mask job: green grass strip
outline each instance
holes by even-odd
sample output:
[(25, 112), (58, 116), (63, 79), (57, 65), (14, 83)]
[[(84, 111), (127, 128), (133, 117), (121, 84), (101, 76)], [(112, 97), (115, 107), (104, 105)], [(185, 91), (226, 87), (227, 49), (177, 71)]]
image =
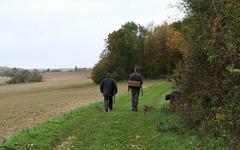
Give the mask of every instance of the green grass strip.
[[(139, 112), (132, 112), (131, 110), (130, 93), (126, 93), (117, 97), (116, 102), (114, 106), (114, 110), (110, 112), (104, 112), (103, 106), (103, 102), (98, 102), (85, 107), (76, 109), (60, 117), (45, 122), (34, 128), (28, 129), (21, 132), (9, 139), (7, 146), (12, 148), (23, 149), (44, 149), (49, 150), (58, 148), (65, 149), (113, 150), (134, 150), (138, 149), (145, 150), (172, 150), (201, 149), (224, 149), (223, 141), (210, 136), (203, 135), (194, 129), (189, 129), (182, 121), (177, 114), (171, 113), (167, 110), (168, 102), (164, 100), (165, 95), (169, 93), (173, 90), (174, 84), (167, 82), (160, 82), (159, 84), (144, 90), (144, 96), (140, 97), (139, 106)], [(144, 114), (143, 107), (145, 105), (152, 106), (153, 110)]]

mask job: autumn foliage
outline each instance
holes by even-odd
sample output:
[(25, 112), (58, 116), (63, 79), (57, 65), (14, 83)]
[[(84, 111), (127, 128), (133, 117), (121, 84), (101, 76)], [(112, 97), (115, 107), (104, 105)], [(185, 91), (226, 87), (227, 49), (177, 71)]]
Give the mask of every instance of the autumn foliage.
[(92, 78), (95, 83), (99, 83), (102, 79), (106, 72), (110, 72), (113, 78), (117, 80), (126, 80), (128, 76), (133, 70), (134, 66), (140, 66), (141, 72), (145, 78), (163, 78), (171, 74), (176, 67), (176, 63), (180, 61), (182, 57), (188, 50), (188, 45), (186, 41), (183, 37), (181, 33), (174, 28), (174, 26), (165, 24), (158, 26), (154, 27), (151, 25), (147, 27), (144, 27), (133, 22), (126, 22), (120, 29), (109, 34), (106, 40), (106, 45), (105, 49), (102, 53), (99, 62), (95, 66), (92, 73)]
[(208, 132), (211, 131), (225, 139), (232, 149), (239, 149), (239, 146), (236, 144), (240, 135), (240, 63), (240, 36), (240, 2), (237, 0), (184, 0), (184, 7), (188, 15), (178, 26), (181, 32), (189, 44), (189, 50), (183, 62), (179, 66), (177, 74), (181, 77), (178, 83), (178, 88), (180, 88), (183, 94), (181, 105), (179, 106), (179, 110), (187, 120), (195, 124), (199, 124), (203, 130)]

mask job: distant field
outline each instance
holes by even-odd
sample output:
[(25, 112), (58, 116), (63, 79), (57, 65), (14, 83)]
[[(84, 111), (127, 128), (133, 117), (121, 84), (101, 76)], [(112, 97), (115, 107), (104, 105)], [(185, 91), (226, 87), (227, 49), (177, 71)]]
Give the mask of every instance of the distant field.
[(7, 77), (0, 77), (0, 85), (6, 84), (7, 81), (11, 79)]
[[(28, 127), (31, 127), (37, 124), (46, 120), (62, 114), (73, 109), (77, 107), (85, 106), (86, 105), (102, 99), (102, 96), (99, 91), (99, 86), (94, 84), (90, 78), (90, 74), (89, 70), (84, 72), (67, 72), (47, 73), (43, 74), (43, 82), (39, 83), (18, 84), (14, 85), (0, 85), (0, 137), (6, 138), (16, 132)], [(119, 93), (127, 92), (127, 87), (126, 82), (118, 83)], [(144, 83), (144, 87), (149, 86), (160, 81), (147, 81)]]

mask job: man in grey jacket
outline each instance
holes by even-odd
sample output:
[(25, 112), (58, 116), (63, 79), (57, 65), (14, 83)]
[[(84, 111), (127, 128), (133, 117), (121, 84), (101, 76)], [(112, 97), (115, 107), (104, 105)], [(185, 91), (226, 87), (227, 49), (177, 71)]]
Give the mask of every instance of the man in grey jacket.
[(137, 110), (139, 97), (140, 91), (140, 90), (142, 87), (143, 82), (142, 77), (142, 75), (140, 73), (140, 69), (139, 67), (135, 67), (135, 71), (134, 72), (130, 74), (129, 79), (129, 81), (135, 81), (139, 82), (139, 86), (137, 87), (129, 87), (131, 90), (132, 99), (131, 97), (132, 104), (132, 111), (139, 111)]
[(113, 109), (113, 95), (114, 97), (117, 93), (117, 88), (116, 81), (110, 77), (110, 73), (106, 73), (106, 78), (102, 80), (102, 81), (100, 85), (100, 90), (104, 97), (104, 102), (105, 110), (106, 112)]

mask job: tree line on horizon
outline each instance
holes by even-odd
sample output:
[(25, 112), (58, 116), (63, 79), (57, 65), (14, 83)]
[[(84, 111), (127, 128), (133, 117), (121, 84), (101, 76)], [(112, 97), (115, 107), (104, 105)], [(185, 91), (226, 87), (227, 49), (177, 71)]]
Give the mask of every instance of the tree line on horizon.
[(144, 77), (150, 79), (164, 78), (168, 75), (171, 75), (176, 67), (177, 62), (182, 59), (183, 55), (188, 51), (188, 44), (179, 31), (175, 28), (173, 24), (169, 25), (166, 23), (156, 26), (150, 25), (147, 27), (137, 24), (133, 22), (126, 22), (120, 29), (109, 34), (105, 42), (105, 48), (100, 57), (100, 61), (93, 67), (92, 78), (95, 83), (100, 83), (104, 77), (106, 72), (110, 72), (113, 78), (117, 80), (124, 80), (128, 79), (128, 75), (133, 71), (134, 66), (139, 66)]

